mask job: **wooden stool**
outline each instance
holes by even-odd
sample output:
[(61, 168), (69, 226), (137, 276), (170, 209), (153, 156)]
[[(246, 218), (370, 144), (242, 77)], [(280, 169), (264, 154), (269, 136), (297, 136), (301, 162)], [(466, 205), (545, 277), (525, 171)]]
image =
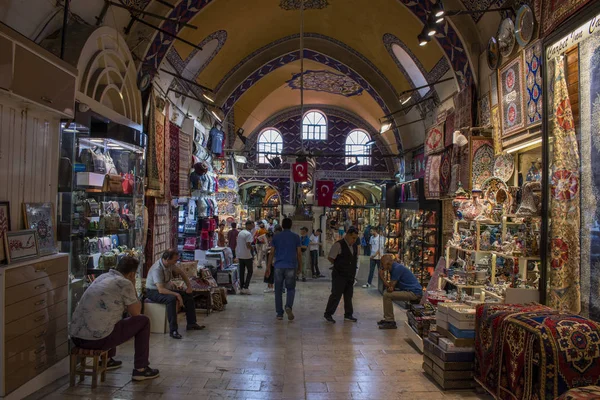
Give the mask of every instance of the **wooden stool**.
[[(92, 376), (92, 388), (96, 388), (98, 374), (100, 374), (100, 381), (105, 382), (108, 359), (108, 350), (92, 350), (73, 347), (71, 351), (70, 360), (70, 385), (72, 388), (75, 384), (75, 377), (79, 375), (79, 382), (82, 382), (86, 376)], [(88, 367), (87, 362), (87, 358), (92, 358), (92, 365)], [(88, 370), (92, 370), (89, 373)], [(78, 368), (78, 363), (80, 364)]]

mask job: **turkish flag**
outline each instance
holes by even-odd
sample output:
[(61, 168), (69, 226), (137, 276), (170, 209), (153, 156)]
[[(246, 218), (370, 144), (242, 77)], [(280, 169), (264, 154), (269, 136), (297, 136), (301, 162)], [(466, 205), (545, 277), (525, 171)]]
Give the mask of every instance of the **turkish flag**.
[(305, 162), (299, 162), (292, 164), (293, 180), (298, 183), (304, 182), (308, 181), (308, 164), (305, 160)]
[(317, 181), (316, 183), (317, 205), (325, 207), (329, 207), (332, 205), (332, 201), (334, 192), (334, 181)]

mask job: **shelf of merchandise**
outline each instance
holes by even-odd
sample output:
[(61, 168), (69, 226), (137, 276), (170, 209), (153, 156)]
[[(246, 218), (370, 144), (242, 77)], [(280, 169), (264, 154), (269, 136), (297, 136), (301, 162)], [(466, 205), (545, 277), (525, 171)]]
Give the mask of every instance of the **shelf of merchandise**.
[(443, 277), (443, 280), (452, 285), (455, 286), (460, 289), (481, 289), (485, 288), (485, 285), (474, 285), (458, 284), (446, 277)]
[(423, 340), (418, 334), (410, 325), (408, 321), (404, 321), (406, 330), (407, 331), (407, 335), (410, 340), (412, 340), (415, 345), (420, 351), (422, 354), (424, 350)]

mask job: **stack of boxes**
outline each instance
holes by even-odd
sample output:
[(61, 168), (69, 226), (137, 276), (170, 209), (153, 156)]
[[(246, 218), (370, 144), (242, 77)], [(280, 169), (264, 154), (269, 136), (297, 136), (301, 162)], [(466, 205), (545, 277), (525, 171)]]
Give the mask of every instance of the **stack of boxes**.
[(463, 389), (472, 388), (476, 385), (473, 377), (474, 361), (475, 357), (474, 348), (475, 326), (475, 309), (465, 304), (449, 303), (439, 303), (436, 318), (436, 331), (432, 331), (424, 341), (424, 356), (423, 369), (429, 375), (444, 389)]
[(436, 319), (435, 314), (435, 310), (428, 308), (418, 304), (410, 304), (409, 310), (407, 311), (407, 315), (408, 323), (413, 330), (422, 338), (427, 337), (428, 334), (432, 325), (435, 325)]

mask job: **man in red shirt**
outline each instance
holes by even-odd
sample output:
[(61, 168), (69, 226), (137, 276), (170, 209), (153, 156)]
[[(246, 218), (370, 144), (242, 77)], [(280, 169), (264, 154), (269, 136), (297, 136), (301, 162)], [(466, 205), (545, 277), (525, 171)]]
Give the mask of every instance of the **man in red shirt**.
[(237, 224), (235, 222), (231, 224), (231, 229), (228, 233), (227, 236), (227, 240), (228, 246), (232, 251), (233, 257), (236, 258), (236, 251), (237, 239), (239, 232), (236, 228), (237, 228)]

